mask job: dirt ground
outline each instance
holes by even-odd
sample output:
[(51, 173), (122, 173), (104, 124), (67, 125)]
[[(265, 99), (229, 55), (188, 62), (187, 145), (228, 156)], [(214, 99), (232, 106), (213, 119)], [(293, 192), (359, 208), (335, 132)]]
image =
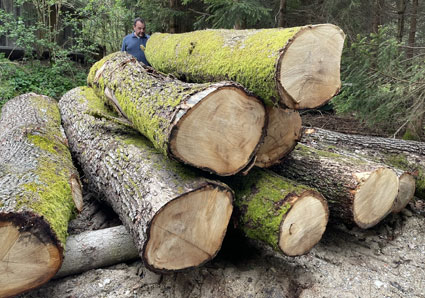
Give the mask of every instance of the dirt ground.
[[(365, 230), (333, 222), (330, 222), (322, 239), (308, 254), (298, 257), (286, 257), (258, 243), (246, 239), (233, 230), (229, 230), (221, 250), (215, 259), (198, 269), (167, 275), (156, 274), (147, 270), (139, 260), (124, 263), (105, 268), (91, 270), (81, 274), (51, 281), (40, 288), (19, 296), (23, 298), (36, 297), (230, 297), (389, 297), (425, 297), (425, 202), (415, 198), (401, 214), (392, 214), (375, 227)], [(70, 226), (70, 233), (78, 233), (87, 229), (97, 229), (120, 223), (112, 211), (97, 202), (93, 195), (88, 195), (85, 210)], [(355, 133), (354, 129), (363, 130), (359, 124), (353, 125), (348, 120), (346, 128)], [(331, 129), (315, 121), (315, 126)]]

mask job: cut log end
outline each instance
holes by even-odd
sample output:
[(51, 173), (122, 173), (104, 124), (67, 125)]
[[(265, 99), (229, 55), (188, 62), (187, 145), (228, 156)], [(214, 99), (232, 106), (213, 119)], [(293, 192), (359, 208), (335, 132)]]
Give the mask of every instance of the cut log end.
[(264, 105), (256, 98), (248, 95), (237, 87), (223, 87), (210, 94), (191, 109), (178, 124), (175, 135), (170, 144), (170, 150), (178, 159), (220, 175), (225, 176), (235, 174), (245, 167), (251, 160), (262, 138), (266, 119)]
[(298, 112), (293, 110), (274, 107), (267, 107), (268, 118), (267, 133), (263, 143), (260, 147), (257, 154), (256, 166), (263, 168), (269, 167), (279, 162), (284, 157), (291, 152), (296, 145), (301, 136), (302, 124), (301, 118)]
[(326, 228), (328, 221), (329, 213), (326, 201), (320, 195), (309, 191), (296, 201), (284, 218), (281, 224), (280, 228), (279, 247), (286, 255), (293, 256), (303, 255), (313, 248), (320, 240)]
[(400, 185), (398, 194), (394, 205), (392, 211), (393, 213), (397, 213), (404, 209), (410, 201), (414, 196), (415, 191), (416, 187), (416, 182), (414, 177), (409, 173), (404, 173), (400, 176), (399, 181)]
[(353, 205), (353, 214), (355, 223), (362, 228), (369, 228), (375, 225), (383, 219), (387, 214), (391, 212), (399, 191), (399, 180), (396, 174), (393, 170), (386, 168), (379, 168), (366, 177), (363, 183), (360, 183), (355, 194)]
[(154, 271), (161, 272), (165, 272), (181, 270), (201, 265), (215, 256), (221, 246), (233, 208), (232, 203), (233, 194), (230, 191), (219, 186), (208, 185), (202, 188), (184, 195), (172, 201), (163, 207), (155, 216), (151, 223), (149, 230), (149, 238), (144, 248), (142, 257), (147, 267)]
[(277, 81), (278, 89), (284, 102), (282, 103), (291, 108), (298, 109), (315, 108), (324, 104), (334, 96), (339, 90), (341, 85), (340, 78), (340, 64), (343, 45), (345, 36), (341, 29), (336, 26), (329, 24), (310, 26), (302, 29), (282, 53), (279, 59), (277, 71)]
[(62, 260), (62, 253), (54, 243), (47, 243), (40, 239), (46, 238), (46, 237), (34, 234), (29, 231), (22, 230), (20, 227), (9, 221), (0, 221), (0, 297), (6, 297), (13, 296), (37, 287), (45, 283), (53, 277), (60, 267)]

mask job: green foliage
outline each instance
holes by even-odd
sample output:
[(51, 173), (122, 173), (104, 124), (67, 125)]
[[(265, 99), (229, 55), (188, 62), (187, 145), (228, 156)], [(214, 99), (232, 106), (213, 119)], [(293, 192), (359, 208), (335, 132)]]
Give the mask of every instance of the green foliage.
[(376, 125), (392, 134), (399, 131), (409, 123), (414, 121), (423, 116), (425, 108), (425, 69), (423, 65), (423, 55), (418, 55), (410, 59), (405, 59), (405, 53), (402, 46), (393, 35), (393, 29), (389, 26), (382, 26), (377, 34), (372, 33), (368, 35), (358, 35), (357, 39), (349, 46), (345, 48), (342, 60), (342, 71), (343, 87), (341, 93), (331, 101), (338, 113), (352, 113), (359, 119), (363, 120), (370, 125)]
[(87, 70), (73, 62), (69, 61), (61, 63), (54, 63), (35, 61), (24, 63), (11, 62), (2, 55), (0, 58), (0, 108), (8, 100), (20, 94), (32, 92), (49, 96), (59, 99), (64, 93), (73, 88), (80, 85), (84, 85), (87, 77)]

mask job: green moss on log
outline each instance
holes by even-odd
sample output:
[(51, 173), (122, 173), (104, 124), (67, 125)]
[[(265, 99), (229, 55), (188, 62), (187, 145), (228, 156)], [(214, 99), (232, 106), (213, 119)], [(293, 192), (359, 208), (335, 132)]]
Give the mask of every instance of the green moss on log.
[[(93, 87), (97, 95), (111, 106), (110, 100), (105, 96), (104, 91), (106, 87), (114, 91), (115, 96), (126, 117), (133, 123), (134, 127), (138, 130), (150, 140), (156, 148), (164, 154), (167, 154), (168, 144), (168, 136), (171, 118), (167, 117), (187, 96), (203, 90), (209, 86), (209, 84), (198, 85), (188, 88), (187, 84), (176, 81), (171, 84), (167, 84), (167, 88), (158, 89), (158, 82), (165, 79), (160, 76), (152, 76), (130, 55), (121, 52), (117, 52), (107, 56), (93, 65), (88, 76), (88, 85)], [(97, 80), (96, 74), (106, 63), (117, 67), (112, 67), (105, 67), (101, 75)]]
[(274, 77), (278, 58), (281, 50), (287, 43), (302, 27), (283, 29), (244, 30), (242, 35), (238, 35), (236, 30), (206, 30), (180, 34), (155, 33), (150, 37), (145, 51), (147, 58), (153, 67), (166, 73), (171, 73), (181, 78), (194, 82), (216, 81), (223, 80), (233, 80), (243, 85), (251, 91), (265, 100), (268, 105), (273, 104), (279, 97)]
[(235, 206), (239, 212), (240, 227), (247, 237), (265, 242), (278, 251), (281, 251), (278, 245), (279, 239), (279, 231), (283, 216), (289, 211), (292, 206), (290, 201), (291, 197), (300, 195), (302, 192), (313, 189), (297, 184), (268, 170), (260, 169), (254, 169), (246, 176), (234, 176), (224, 181), (235, 191)]

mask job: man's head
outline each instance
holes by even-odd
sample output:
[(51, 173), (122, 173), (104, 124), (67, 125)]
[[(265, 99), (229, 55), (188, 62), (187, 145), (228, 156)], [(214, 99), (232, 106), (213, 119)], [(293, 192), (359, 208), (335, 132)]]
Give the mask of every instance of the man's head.
[(146, 29), (144, 20), (140, 18), (136, 18), (134, 21), (134, 25), (133, 26), (134, 32), (137, 37), (143, 37), (145, 35), (145, 31)]

